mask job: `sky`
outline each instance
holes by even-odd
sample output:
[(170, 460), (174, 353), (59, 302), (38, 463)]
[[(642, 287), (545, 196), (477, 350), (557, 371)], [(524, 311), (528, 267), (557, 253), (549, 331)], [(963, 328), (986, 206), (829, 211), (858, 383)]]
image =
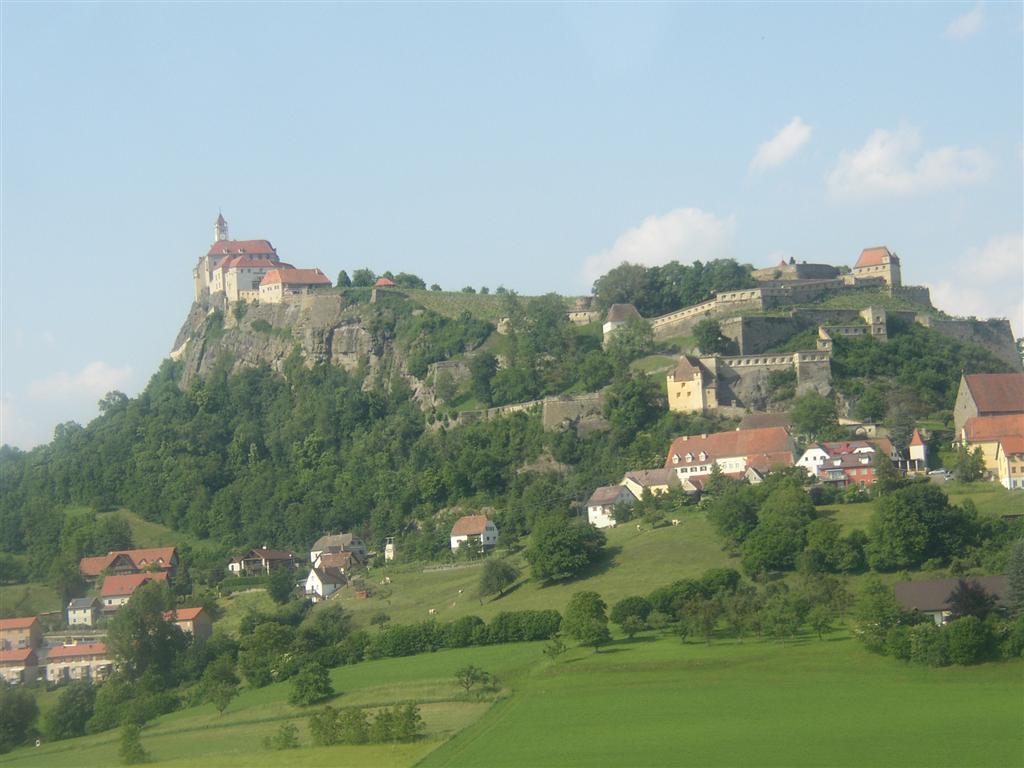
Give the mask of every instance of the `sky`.
[(284, 261), (336, 275), (339, 270), (409, 271), (449, 289), (502, 286), (523, 293), (587, 294), (595, 278), (624, 260), (648, 264), (728, 257), (763, 267), (782, 258), (852, 265), (862, 248), (884, 244), (901, 257), (904, 283), (929, 285), (935, 305), (954, 314), (1009, 317), (1017, 336), (1024, 334), (1024, 7), (1019, 3), (622, 4), (22, 3), (4, 0), (0, 13), (0, 441), (26, 449), (51, 439), (56, 424), (94, 419), (99, 398), (113, 389), (136, 395), (168, 354), (192, 300), (191, 268), (212, 242), (214, 221), (221, 210), (235, 239), (269, 238)]

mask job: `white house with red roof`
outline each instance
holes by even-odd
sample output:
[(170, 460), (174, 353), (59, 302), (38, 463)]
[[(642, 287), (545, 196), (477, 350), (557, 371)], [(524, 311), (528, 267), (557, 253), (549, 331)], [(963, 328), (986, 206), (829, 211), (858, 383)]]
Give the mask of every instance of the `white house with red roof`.
[(265, 275), (259, 285), (259, 299), (261, 303), (268, 303), (272, 304), (281, 303), (287, 298), (308, 293), (317, 288), (329, 288), (332, 284), (330, 279), (318, 268), (306, 269), (297, 269), (288, 267), (270, 270)]
[(490, 549), (496, 546), (498, 539), (498, 527), (484, 515), (468, 515), (459, 518), (454, 525), (450, 534), (450, 544), (452, 552), (457, 552), (463, 543), (471, 539), (477, 540), (483, 549)]
[(751, 469), (760, 477), (776, 466), (794, 466), (795, 443), (789, 432), (783, 427), (768, 428), (683, 436), (675, 439), (670, 446), (665, 467), (674, 469), (685, 489), (700, 488), (716, 464), (725, 475), (751, 479)]
[(144, 584), (150, 582), (167, 582), (167, 572), (154, 572), (106, 576), (101, 589), (100, 597), (102, 604), (102, 610), (107, 613), (115, 612), (129, 600), (136, 590)]
[(927, 446), (918, 429), (915, 428), (908, 446), (908, 463), (907, 467), (909, 472), (924, 472), (927, 468)]
[(861, 253), (852, 270), (853, 278), (864, 279), (880, 279), (890, 286), (901, 286), (900, 260), (896, 254), (890, 252), (886, 246), (878, 246), (864, 249)]
[(59, 683), (78, 680), (103, 680), (114, 667), (105, 643), (78, 643), (49, 649), (46, 658), (46, 680), (51, 683)]

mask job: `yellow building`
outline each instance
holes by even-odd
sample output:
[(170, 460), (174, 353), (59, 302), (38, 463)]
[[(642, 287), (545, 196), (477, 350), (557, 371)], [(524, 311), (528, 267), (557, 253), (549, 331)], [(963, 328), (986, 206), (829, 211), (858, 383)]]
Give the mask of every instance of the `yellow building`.
[(852, 270), (852, 275), (856, 278), (866, 278), (881, 279), (890, 286), (901, 287), (900, 259), (883, 246), (864, 249)]
[(998, 416), (975, 416), (967, 419), (959, 436), (961, 444), (970, 452), (980, 448), (984, 459), (986, 474), (992, 477), (997, 477), (1006, 488), (1022, 486), (1009, 486), (1006, 482), (1017, 476), (1010, 471), (1019, 461), (1013, 457), (1020, 453), (1017, 449), (1024, 440), (1024, 414), (1010, 414)]
[(628, 489), (638, 500), (643, 498), (644, 492), (648, 491), (653, 495), (659, 495), (667, 492), (672, 488), (680, 487), (679, 477), (673, 468), (660, 468), (647, 470), (636, 470), (627, 472), (620, 484)]
[(1024, 489), (1024, 436), (1009, 436), (1001, 439), (998, 444), (995, 459), (996, 475), (1001, 485), (1011, 490)]
[(698, 360), (691, 356), (685, 355), (680, 358), (678, 365), (667, 377), (667, 385), (668, 403), (670, 411), (686, 413), (701, 412), (718, 407), (714, 375)]

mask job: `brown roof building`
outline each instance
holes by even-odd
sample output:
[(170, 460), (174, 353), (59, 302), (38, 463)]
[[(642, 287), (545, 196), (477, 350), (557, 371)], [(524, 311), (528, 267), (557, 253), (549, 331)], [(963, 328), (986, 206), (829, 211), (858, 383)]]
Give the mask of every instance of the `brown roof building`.
[(27, 617), (19, 617), (0, 620), (0, 650), (9, 650), (31, 648), (37, 648), (42, 644), (43, 636), (41, 625), (36, 615)]
[(905, 611), (916, 611), (931, 615), (938, 625), (948, 619), (951, 611), (949, 598), (960, 581), (981, 586), (991, 595), (995, 597), (998, 605), (1005, 605), (1009, 589), (1008, 579), (1004, 576), (978, 576), (974, 577), (954, 578), (908, 582), (899, 582), (894, 585), (895, 599)]
[(82, 558), (80, 562), (80, 575), (88, 581), (95, 580), (100, 574), (105, 573), (117, 575), (135, 573), (155, 567), (168, 572), (173, 577), (179, 563), (175, 547), (160, 547), (117, 551), (101, 556)]
[(113, 575), (105, 577), (101, 591), (102, 609), (107, 612), (112, 612), (117, 610), (128, 601), (137, 589), (147, 582), (166, 582), (168, 577), (167, 572), (158, 572), (118, 575)]
[(452, 552), (457, 551), (462, 544), (470, 539), (477, 540), (483, 548), (488, 549), (492, 548), (496, 545), (498, 538), (498, 530), (495, 524), (484, 515), (467, 515), (459, 518), (453, 526), (450, 533), (450, 541)]
[(957, 436), (960, 437), (968, 419), (979, 416), (999, 416), (1024, 413), (1024, 373), (997, 373), (993, 374), (971, 374), (962, 376), (954, 409), (954, 420)]

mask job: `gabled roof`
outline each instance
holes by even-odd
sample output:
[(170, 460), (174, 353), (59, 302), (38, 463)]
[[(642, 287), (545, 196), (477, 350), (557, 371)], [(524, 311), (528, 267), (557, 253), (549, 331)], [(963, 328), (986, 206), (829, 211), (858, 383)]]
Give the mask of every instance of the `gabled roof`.
[(226, 258), (220, 262), (216, 269), (226, 270), (239, 268), (290, 268), (291, 265), (279, 261), (276, 257), (270, 258), (263, 256), (238, 255)]
[(284, 269), (276, 269), (266, 273), (261, 282), (261, 286), (280, 283), (286, 285), (331, 285), (331, 281), (319, 268), (307, 269), (299, 269), (288, 268)]
[(978, 410), (979, 415), (1006, 413), (1024, 413), (1024, 373), (996, 373), (994, 374), (972, 374), (964, 376), (964, 381)]
[(200, 614), (204, 613), (204, 609), (201, 607), (179, 608), (173, 611), (168, 611), (163, 614), (165, 620), (170, 621), (194, 621)]
[(623, 322), (631, 318), (642, 319), (640, 314), (634, 305), (630, 303), (617, 303), (611, 305), (608, 312), (606, 322), (610, 322), (614, 323)]
[(679, 480), (678, 475), (672, 468), (661, 468), (657, 469), (634, 470), (627, 472), (624, 477), (633, 481), (645, 488), (653, 486), (666, 485), (679, 485)]
[(167, 581), (167, 573), (163, 571), (107, 576), (104, 580), (100, 596), (109, 597), (132, 595), (137, 588), (148, 581)]
[(36, 660), (34, 649), (30, 648), (20, 648), (0, 651), (0, 664), (10, 664), (12, 665), (19, 664), (31, 666), (28, 662)]
[(1007, 576), (975, 576), (977, 577), (951, 578), (925, 581), (899, 582), (894, 585), (894, 591), (897, 602), (906, 610), (931, 611), (950, 610), (948, 599), (960, 580), (981, 585), (988, 593), (996, 597), (998, 603), (1002, 604), (1009, 591)]
[(313, 568), (311, 572), (315, 573), (322, 584), (326, 584), (343, 585), (347, 583), (347, 579), (343, 573), (336, 567), (330, 566)]
[(341, 533), (339, 534), (328, 534), (321, 537), (313, 544), (311, 551), (315, 552), (318, 551), (322, 552), (332, 548), (337, 548), (339, 549), (352, 546), (354, 541), (359, 539), (351, 533)]
[(103, 643), (80, 643), (80, 644), (69, 646), (61, 646), (49, 649), (47, 656), (47, 661), (70, 659), (87, 656), (106, 656), (107, 652), (107, 646)]
[(884, 265), (893, 258), (887, 247), (882, 246), (863, 249), (857, 261), (854, 268), (859, 268)]
[(28, 617), (18, 617), (6, 619), (0, 619), (0, 631), (10, 630), (25, 629), (29, 628), (34, 624), (38, 622), (38, 617), (34, 616)]
[(345, 552), (329, 552), (321, 554), (319, 558), (319, 566), (326, 567), (337, 568), (343, 570), (352, 567), (354, 556), (352, 552), (343, 551)]
[(98, 576), (104, 570), (119, 556), (126, 556), (134, 565), (137, 569), (141, 569), (155, 562), (160, 563), (163, 568), (170, 568), (172, 561), (176, 554), (176, 547), (160, 547), (115, 551), (103, 556), (81, 558), (79, 571), (83, 576), (92, 577)]
[(374, 287), (395, 287), (396, 283), (392, 280), (386, 277), (380, 277), (374, 282)]
[(696, 358), (688, 355), (682, 355), (679, 360), (676, 367), (670, 375), (675, 382), (692, 380), (699, 373), (708, 376), (712, 376), (711, 372)]
[(253, 559), (257, 558), (268, 561), (279, 560), (291, 560), (295, 559), (295, 553), (288, 550), (280, 550), (265, 548), (253, 548), (243, 555), (241, 559)]
[(993, 440), (1004, 437), (1024, 435), (1024, 413), (995, 416), (980, 416), (968, 418), (964, 425), (963, 436), (968, 442), (979, 442), (989, 440)]
[(628, 489), (620, 485), (609, 485), (607, 486), (597, 487), (587, 502), (587, 506), (605, 506), (617, 503), (624, 495), (628, 496), (632, 496)]
[(790, 428), (792, 424), (791, 418), (788, 412), (771, 413), (767, 412), (753, 412), (745, 415), (741, 420), (739, 426), (740, 430), (757, 429), (771, 427), (779, 427)]
[(68, 605), (68, 610), (84, 610), (92, 607), (97, 603), (97, 598), (93, 597), (84, 597), (80, 598), (75, 598), (70, 601)]
[(1024, 454), (1024, 436), (1017, 435), (1005, 436), (999, 439), (999, 444), (1003, 453), (1007, 455), (1015, 455)]
[[(676, 438), (671, 444), (666, 461), (665, 467), (673, 467), (686, 464), (685, 459), (686, 454), (690, 453), (699, 464), (731, 457), (752, 456), (761, 454), (780, 457), (788, 457), (781, 462), (789, 466), (793, 463), (792, 458), (793, 442), (788, 432), (783, 427), (770, 427), (761, 429), (728, 431), (704, 435), (696, 435)], [(705, 461), (698, 461), (697, 458), (702, 451), (707, 455)], [(680, 457), (677, 462), (672, 459), (676, 456)]]
[(486, 515), (468, 515), (459, 518), (456, 522), (451, 530), (451, 536), (470, 535), (483, 535), (486, 525), (489, 521)]
[(268, 240), (222, 240), (213, 244), (208, 252), (208, 256), (230, 256), (242, 254), (253, 255), (269, 255), (276, 256), (276, 251)]
[(924, 445), (923, 439), (918, 429), (916, 427), (913, 431), (912, 437), (909, 443), (910, 446), (919, 446)]

